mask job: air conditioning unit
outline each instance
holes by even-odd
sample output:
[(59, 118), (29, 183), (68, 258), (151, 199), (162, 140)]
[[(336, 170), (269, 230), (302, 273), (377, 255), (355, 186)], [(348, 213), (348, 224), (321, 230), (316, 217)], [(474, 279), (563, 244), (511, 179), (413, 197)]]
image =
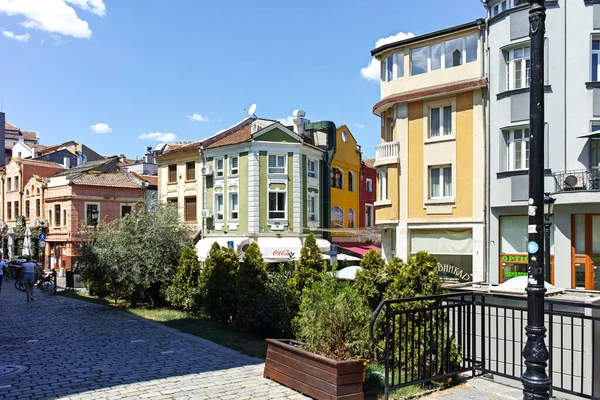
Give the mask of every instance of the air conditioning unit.
[(205, 176), (208, 176), (213, 174), (213, 170), (212, 169), (210, 166), (202, 166), (201, 169), (201, 174)]
[(207, 209), (203, 210), (202, 211), (202, 217), (205, 218), (212, 218), (213, 216), (213, 210)]

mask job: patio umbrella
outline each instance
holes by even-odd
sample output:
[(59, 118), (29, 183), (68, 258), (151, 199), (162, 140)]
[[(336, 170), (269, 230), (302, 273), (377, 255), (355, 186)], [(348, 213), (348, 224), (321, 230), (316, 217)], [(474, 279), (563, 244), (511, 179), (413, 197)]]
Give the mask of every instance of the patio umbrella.
[(29, 227), (27, 227), (24, 235), (24, 239), (22, 251), (22, 256), (30, 256), (32, 255), (31, 244), (31, 232)]
[(7, 245), (8, 249), (8, 259), (11, 260), (14, 254), (14, 231), (13, 227), (10, 227), (7, 234), (8, 234), (8, 241)]

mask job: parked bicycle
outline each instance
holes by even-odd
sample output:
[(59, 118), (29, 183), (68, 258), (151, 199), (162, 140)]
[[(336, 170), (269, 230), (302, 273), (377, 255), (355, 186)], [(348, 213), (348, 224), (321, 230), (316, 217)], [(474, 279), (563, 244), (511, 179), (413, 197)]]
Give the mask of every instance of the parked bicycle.
[[(54, 280), (51, 272), (47, 271), (38, 271), (36, 275), (36, 282), (33, 284), (40, 290), (44, 292), (54, 289)], [(20, 291), (25, 292), (25, 286), (19, 277), (15, 282), (15, 288)]]

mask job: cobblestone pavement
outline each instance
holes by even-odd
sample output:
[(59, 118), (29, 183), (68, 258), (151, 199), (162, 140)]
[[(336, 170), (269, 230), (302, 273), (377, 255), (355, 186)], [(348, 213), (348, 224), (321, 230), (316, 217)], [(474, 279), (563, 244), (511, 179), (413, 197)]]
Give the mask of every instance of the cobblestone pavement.
[[(297, 399), (305, 398), (296, 392), (262, 377), (263, 367), (262, 360), (246, 356), (203, 339), (182, 333), (154, 322), (145, 320), (118, 310), (62, 297), (46, 295), (35, 289), (35, 301), (27, 303), (25, 293), (17, 292), (12, 281), (4, 283), (0, 298), (0, 399), (44, 399), (55, 398), (68, 399), (253, 399)], [(28, 367), (27, 371), (12, 375), (3, 374), (2, 365), (20, 365)]]
[(461, 385), (437, 392), (435, 392), (422, 398), (425, 400), (437, 400), (441, 399), (448, 400), (519, 400), (523, 398), (523, 394), (522, 389), (516, 387), (506, 386), (494, 381), (482, 378), (473, 378)]

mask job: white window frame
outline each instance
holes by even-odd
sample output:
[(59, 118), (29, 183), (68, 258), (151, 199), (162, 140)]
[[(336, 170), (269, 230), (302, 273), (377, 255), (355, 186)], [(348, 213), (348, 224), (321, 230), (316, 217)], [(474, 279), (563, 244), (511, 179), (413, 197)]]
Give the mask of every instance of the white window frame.
[[(228, 208), (229, 220), (238, 221), (239, 219), (239, 195), (237, 191), (233, 191), (228, 193), (229, 200), (228, 204)], [(232, 198), (234, 197), (232, 196), (236, 196), (237, 201), (234, 210), (233, 202)], [(234, 213), (238, 214), (234, 218)]]
[[(365, 204), (365, 227), (368, 228), (373, 228), (374, 226), (374, 205), (372, 204), (369, 203)], [(369, 217), (369, 213), (368, 215), (367, 210), (370, 210), (370, 219)]]
[(371, 193), (372, 193), (373, 189), (373, 182), (371, 178), (366, 178), (366, 192)]
[(355, 175), (353, 171), (349, 171), (348, 174), (348, 191), (353, 192), (357, 191), (356, 190), (355, 183)]
[[(228, 161), (229, 167), (229, 176), (238, 176), (239, 174), (239, 156), (235, 155), (236, 156), (230, 156)], [(237, 167), (234, 168), (233, 165), (233, 160), (235, 159), (237, 163)]]
[[(267, 163), (268, 169), (268, 173), (271, 174), (287, 174), (287, 156), (284, 154), (268, 154)], [(272, 157), (275, 157), (275, 162), (276, 166), (274, 167), (269, 166), (271, 165), (270, 161)], [(283, 160), (283, 166), (279, 166), (280, 156)], [(283, 169), (283, 171), (280, 170)]]
[[(307, 176), (311, 178), (318, 178), (318, 160), (308, 159), (307, 162)], [(312, 169), (311, 167), (312, 164)]]
[[(428, 127), (429, 125), (429, 139), (435, 139), (446, 138), (455, 136), (454, 132), (455, 130), (455, 116), (453, 104), (447, 104), (445, 105), (441, 105), (429, 108), (429, 112), (428, 116), (429, 120)], [(432, 118), (431, 116), (434, 110), (439, 110), (439, 119), (440, 123), (439, 125), (437, 134), (435, 136), (432, 129), (431, 124)], [(445, 126), (445, 109), (450, 107), (450, 132), (446, 133), (444, 128)]]
[(378, 200), (381, 201), (385, 201), (389, 199), (389, 191), (387, 179), (388, 175), (388, 171), (381, 171), (379, 172), (378, 187)]
[[(267, 200), (267, 212), (268, 220), (287, 220), (287, 209), (288, 195), (287, 191), (281, 190), (269, 190)], [(284, 209), (282, 210), (277, 209), (277, 201), (275, 202), (276, 206), (275, 210), (270, 210), (270, 198), (271, 194), (277, 195), (282, 194), (285, 196), (284, 201)], [(283, 217), (271, 217), (271, 212), (279, 212), (277, 213), (283, 212)]]
[(404, 77), (404, 52), (396, 52), (388, 56), (380, 62), (381, 70), (381, 80), (384, 82), (389, 82), (394, 80), (399, 79)]
[[(433, 200), (446, 199), (452, 199), (455, 191), (454, 186), (453, 172), (452, 165), (438, 165), (434, 166), (430, 166), (429, 169), (428, 179), (429, 181), (429, 193), (428, 198)], [(433, 183), (432, 178), (434, 174), (434, 171), (437, 171), (439, 179), (440, 192), (440, 196), (432, 196), (433, 189), (432, 185)], [(446, 193), (445, 190), (446, 187), (444, 179), (444, 170), (450, 169), (451, 184), (450, 193)]]
[[(214, 169), (216, 178), (223, 178), (224, 174), (224, 170), (225, 162), (224, 158), (220, 157), (221, 158), (215, 158), (214, 163), (215, 168)], [(219, 166), (219, 161), (221, 164), (220, 169)]]
[[(519, 171), (528, 169), (528, 165), (529, 129), (527, 126), (523, 126), (505, 130), (503, 131), (507, 145), (507, 171)], [(520, 156), (521, 168), (516, 168), (516, 150), (518, 142), (525, 142), (519, 146), (521, 146), (521, 152)], [(521, 131), (521, 138), (515, 140), (515, 135), (516, 131)]]
[[(591, 68), (590, 81), (594, 81), (593, 76), (594, 74), (594, 70), (593, 72), (594, 67), (593, 62), (593, 55), (597, 55), (597, 65), (595, 66), (596, 70), (596, 79), (595, 81), (600, 81), (600, 36), (592, 36), (591, 47), (590, 60)], [(594, 49), (594, 42), (599, 42), (599, 49)]]
[[(319, 222), (318, 195), (314, 194), (309, 194), (308, 197), (307, 209), (308, 221), (311, 222)], [(311, 211), (311, 201), (312, 203), (312, 207), (313, 209)]]
[(89, 220), (88, 222), (87, 216), (88, 212), (87, 214), (88, 205), (96, 205), (98, 210), (98, 223), (100, 223), (101, 219), (101, 204), (98, 202), (84, 202), (84, 210), (85, 216), (84, 218), (86, 227), (87, 226), (93, 226)]
[[(467, 62), (467, 37), (478, 35), (476, 34), (468, 34), (429, 45), (417, 47), (411, 49), (410, 62), (410, 72), (411, 76), (416, 76), (413, 72), (413, 50), (419, 50), (425, 48), (427, 49), (427, 64), (425, 72), (416, 75), (419, 75), (439, 70), (448, 69), (476, 62), (479, 58), (479, 51), (476, 49), (476, 59), (473, 61)], [(446, 67), (446, 43), (455, 40), (458, 39), (463, 39), (463, 48), (461, 56), (461, 65)], [(441, 45), (443, 46), (440, 58), (440, 67), (432, 70), (432, 46)]]
[[(527, 61), (530, 61), (529, 73), (531, 73), (531, 63), (530, 44), (528, 43), (509, 49), (505, 50), (506, 68), (507, 73), (506, 80), (506, 90), (516, 90), (530, 87), (530, 81), (531, 75), (527, 76)], [(519, 75), (520, 82), (520, 86), (517, 88), (515, 76)], [(515, 58), (515, 52), (521, 50), (521, 57)], [(520, 70), (518, 74), (516, 72), (516, 66), (519, 61), (520, 63)], [(529, 55), (525, 54), (529, 53)]]
[[(213, 199), (214, 205), (213, 203), (214, 209), (214, 220), (217, 221), (222, 221), (224, 220), (225, 210), (225, 201), (224, 192), (216, 192), (218, 193), (214, 193)], [(219, 212), (217, 198), (219, 197), (223, 198), (222, 199), (222, 209), (220, 213), (221, 214), (221, 218), (219, 218)]]

